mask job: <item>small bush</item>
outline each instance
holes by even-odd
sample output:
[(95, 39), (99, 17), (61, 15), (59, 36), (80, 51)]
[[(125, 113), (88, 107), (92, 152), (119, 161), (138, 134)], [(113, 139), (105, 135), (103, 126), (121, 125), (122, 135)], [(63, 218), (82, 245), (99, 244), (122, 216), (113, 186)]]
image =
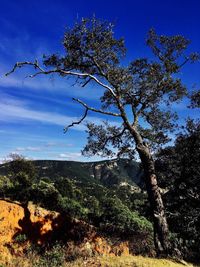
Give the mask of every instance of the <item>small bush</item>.
[(25, 242), (27, 240), (27, 236), (24, 234), (20, 234), (16, 236), (15, 239), (16, 242), (21, 243)]
[[(53, 248), (47, 249), (42, 253), (39, 256), (37, 261), (33, 263), (32, 267), (59, 267), (63, 266), (66, 257), (65, 256), (65, 251), (64, 246), (58, 243), (51, 247)], [(38, 254), (38, 251), (37, 252)]]

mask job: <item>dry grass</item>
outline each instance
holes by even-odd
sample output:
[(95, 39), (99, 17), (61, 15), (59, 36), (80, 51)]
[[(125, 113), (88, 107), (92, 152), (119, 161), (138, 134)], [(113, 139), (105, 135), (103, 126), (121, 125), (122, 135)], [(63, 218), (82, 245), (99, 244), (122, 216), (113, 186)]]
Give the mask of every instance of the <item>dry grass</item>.
[[(113, 256), (101, 256), (97, 257), (93, 257), (86, 259), (84, 259), (80, 258), (75, 261), (71, 262), (67, 262), (62, 266), (65, 267), (127, 267), (180, 267), (195, 267), (194, 265), (187, 263), (184, 262), (178, 263), (170, 260), (162, 259), (149, 258), (140, 256), (119, 256), (121, 257)], [(2, 265), (0, 261), (0, 267), (31, 267), (33, 262), (37, 259), (31, 258), (19, 257), (17, 258), (13, 258), (12, 261), (2, 263)]]
[(91, 258), (87, 260), (83, 260), (79, 259), (77, 261), (70, 263), (66, 263), (65, 267), (81, 267), (85, 266), (90, 267), (94, 266), (95, 267), (123, 267), (127, 266), (134, 267), (185, 267), (183, 266), (190, 267), (195, 267), (194, 265), (184, 262), (178, 263), (170, 260), (162, 259), (149, 258), (140, 256), (131, 256), (111, 257), (107, 257), (109, 256), (103, 257), (104, 256), (101, 257)]

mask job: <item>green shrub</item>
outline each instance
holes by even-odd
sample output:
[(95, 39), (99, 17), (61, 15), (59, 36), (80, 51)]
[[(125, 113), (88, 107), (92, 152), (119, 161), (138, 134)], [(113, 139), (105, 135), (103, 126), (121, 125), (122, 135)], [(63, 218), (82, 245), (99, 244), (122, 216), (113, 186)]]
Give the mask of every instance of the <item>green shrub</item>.
[(125, 205), (122, 202), (119, 198), (115, 197), (112, 198), (109, 198), (105, 199), (103, 210), (104, 208), (104, 210), (102, 218), (103, 223), (111, 228), (110, 230), (113, 230), (113, 232), (118, 231), (126, 233), (149, 232), (150, 234), (153, 230), (152, 225), (145, 217), (139, 216), (137, 212), (133, 212)]
[(24, 234), (20, 234), (16, 236), (15, 239), (16, 242), (21, 243), (25, 242), (27, 240), (27, 236)]
[(12, 191), (14, 187), (14, 184), (13, 183), (8, 176), (0, 176), (0, 197), (3, 197), (8, 195), (10, 190), (11, 191)]
[(33, 263), (33, 267), (59, 267), (63, 266), (66, 257), (65, 256), (65, 250), (64, 246), (58, 243), (51, 248), (44, 251), (46, 252), (44, 252), (40, 254), (38, 254), (39, 256), (38, 260)]
[(79, 202), (73, 199), (71, 199), (67, 197), (59, 197), (58, 202), (58, 208), (60, 211), (65, 213), (73, 217), (84, 218), (87, 216), (88, 210), (82, 206)]
[(50, 210), (55, 209), (57, 209), (57, 205), (59, 196), (60, 195), (57, 189), (55, 188), (54, 183), (48, 183), (42, 180), (37, 184), (33, 184), (31, 188), (31, 193), (32, 191), (31, 197), (33, 201), (37, 203), (41, 203), (44, 207), (50, 209)]

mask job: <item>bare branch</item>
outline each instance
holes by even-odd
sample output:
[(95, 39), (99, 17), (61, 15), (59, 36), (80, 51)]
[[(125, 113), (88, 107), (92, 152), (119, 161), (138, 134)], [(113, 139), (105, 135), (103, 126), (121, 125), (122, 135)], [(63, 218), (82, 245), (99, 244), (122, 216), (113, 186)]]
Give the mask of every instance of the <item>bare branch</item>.
[(105, 84), (98, 79), (93, 75), (88, 73), (83, 73), (71, 71), (67, 71), (62, 69), (54, 69), (46, 71), (39, 66), (38, 61), (32, 62), (24, 61), (26, 62), (18, 62), (16, 63), (11, 71), (5, 74), (7, 76), (14, 72), (17, 68), (20, 68), (24, 66), (25, 65), (30, 65), (34, 67), (39, 70), (39, 71), (33, 74), (28, 76), (28, 77), (32, 78), (37, 76), (38, 75), (45, 74), (45, 75), (53, 73), (58, 73), (64, 76), (70, 75), (80, 77), (87, 78), (87, 77), (94, 81), (98, 84), (106, 89), (116, 98), (116, 95), (113, 89), (109, 86)]
[(92, 107), (90, 107), (85, 103), (79, 99), (73, 98), (73, 100), (79, 103), (83, 106), (84, 106), (85, 110), (85, 112), (82, 117), (79, 121), (73, 122), (69, 125), (64, 128), (64, 132), (65, 134), (68, 130), (70, 128), (81, 123), (87, 116), (89, 110), (93, 111), (94, 112), (100, 113), (108, 115), (111, 115), (117, 117), (115, 116), (120, 116), (120, 114), (112, 113), (113, 112), (108, 112), (101, 110), (96, 109)]
[(183, 63), (179, 65), (179, 68), (183, 67), (190, 59), (189, 57), (186, 57), (184, 62), (181, 62)]
[(35, 67), (35, 69), (39, 69), (41, 72), (45, 72), (44, 71), (39, 65), (38, 61), (36, 59), (35, 62), (31, 62), (27, 61), (23, 62), (18, 62), (16, 63), (11, 71), (5, 74), (5, 76), (7, 76), (14, 72), (17, 68), (20, 68), (24, 66), (25, 65), (30, 65)]
[(105, 73), (104, 72), (101, 67), (96, 60), (95, 57), (91, 57), (91, 58), (98, 69), (100, 73), (103, 77), (107, 78)]
[(87, 117), (88, 109), (87, 107), (85, 110), (85, 112), (82, 117), (79, 121), (73, 122), (69, 125), (64, 128), (64, 133), (66, 133), (67, 132), (69, 128), (73, 127), (74, 125), (78, 125), (79, 124)]
[(90, 78), (81, 86), (84, 87), (92, 80)]
[(117, 117), (121, 117), (121, 115), (117, 113), (109, 112), (103, 110), (92, 108), (94, 107), (89, 107), (88, 105), (79, 99), (73, 98), (73, 100), (79, 103), (87, 109), (97, 113), (106, 114), (104, 115), (109, 115)]

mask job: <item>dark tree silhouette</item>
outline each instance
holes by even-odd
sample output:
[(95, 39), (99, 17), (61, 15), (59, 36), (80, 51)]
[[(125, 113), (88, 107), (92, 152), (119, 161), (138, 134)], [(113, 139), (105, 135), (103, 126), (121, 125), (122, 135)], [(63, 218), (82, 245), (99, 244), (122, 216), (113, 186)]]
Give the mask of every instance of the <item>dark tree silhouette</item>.
[(154, 144), (164, 144), (169, 140), (167, 133), (173, 130), (175, 125), (174, 121), (177, 117), (175, 113), (171, 112), (169, 107), (171, 103), (179, 101), (187, 94), (187, 90), (178, 77), (181, 67), (188, 62), (193, 62), (199, 57), (195, 53), (185, 56), (184, 52), (190, 42), (180, 35), (168, 37), (169, 36), (158, 36), (154, 30), (150, 30), (147, 39), (147, 44), (151, 49), (153, 53), (153, 59), (151, 60), (144, 58), (134, 60), (127, 66), (121, 63), (126, 51), (123, 39), (117, 39), (114, 37), (113, 24), (103, 21), (98, 20), (94, 17), (91, 19), (85, 19), (75, 24), (73, 28), (67, 30), (65, 34), (63, 43), (65, 51), (65, 55), (59, 55), (55, 54), (45, 57), (41, 66), (38, 61), (32, 62), (27, 61), (16, 63), (14, 67), (7, 75), (24, 66), (29, 65), (34, 66), (35, 72), (28, 77), (35, 77), (39, 75), (57, 74), (62, 77), (76, 77), (75, 81), (83, 87), (90, 83), (94, 83), (99, 87), (103, 88), (104, 92), (100, 100), (100, 107), (98, 108), (89, 106), (88, 104), (79, 99), (72, 99), (83, 107), (85, 110), (82, 118), (65, 128), (65, 132), (71, 127), (82, 122), (87, 116), (89, 112), (94, 112), (117, 118), (121, 122), (119, 126), (114, 126), (110, 122), (105, 122), (100, 125), (93, 123), (88, 123), (88, 143), (83, 151), (84, 154), (89, 155), (114, 156), (112, 155), (133, 157), (136, 151), (138, 153), (144, 169), (145, 177), (145, 182), (151, 207), (154, 226), (154, 238), (156, 249), (158, 254), (167, 254), (169, 247), (168, 235), (169, 231), (160, 191), (157, 182), (153, 156), (150, 147)]
[(199, 246), (200, 234), (199, 233), (200, 217), (200, 142), (200, 120), (196, 121), (189, 119), (183, 132), (179, 134), (175, 142), (175, 145), (160, 150), (156, 164), (156, 168), (159, 179), (158, 180), (161, 187), (166, 189), (166, 192), (164, 196), (164, 201), (168, 215), (168, 221), (172, 232), (176, 234), (177, 239), (175, 243), (185, 259), (193, 261), (198, 260), (200, 251)]

